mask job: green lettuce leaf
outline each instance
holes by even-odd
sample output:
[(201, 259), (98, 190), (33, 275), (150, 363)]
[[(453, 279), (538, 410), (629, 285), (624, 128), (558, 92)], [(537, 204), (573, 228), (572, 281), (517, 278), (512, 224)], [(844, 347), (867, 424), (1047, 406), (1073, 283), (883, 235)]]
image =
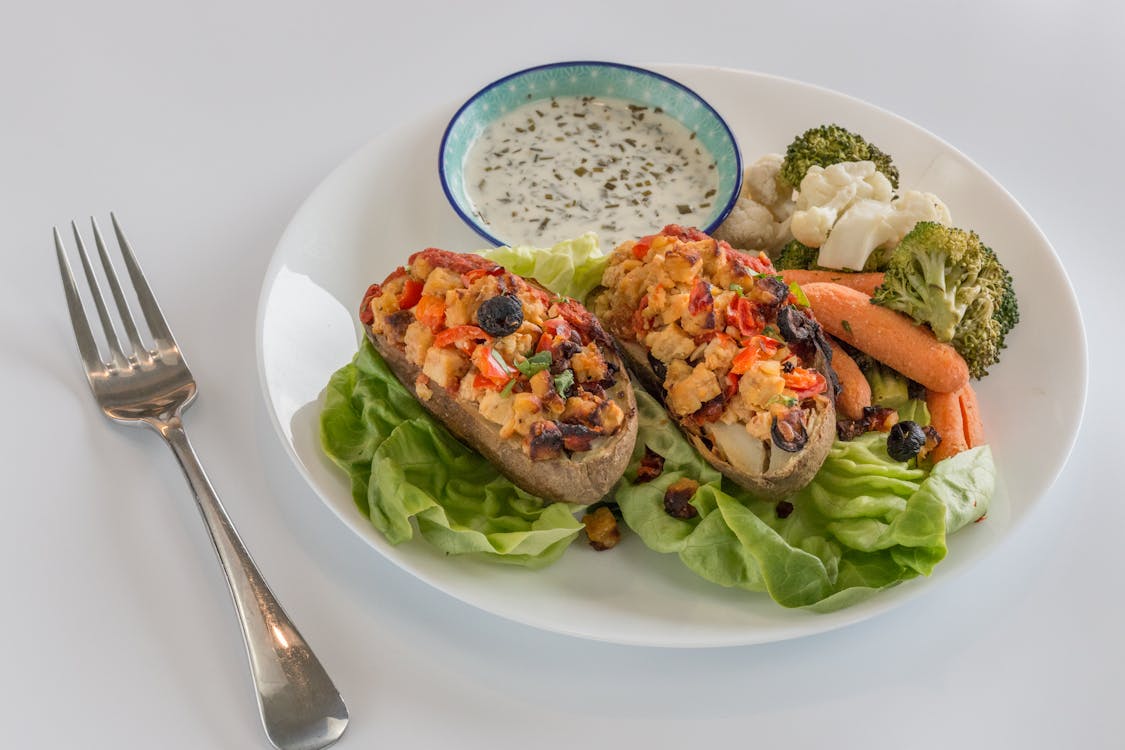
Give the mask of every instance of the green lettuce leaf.
[[(919, 575), (929, 575), (946, 553), (946, 536), (987, 513), (996, 471), (987, 445), (938, 463), (932, 472), (888, 458), (884, 436), (874, 432), (850, 442), (836, 442), (813, 482), (790, 500), (794, 511), (781, 520), (775, 504), (756, 500), (724, 477), (699, 456), (652, 397), (638, 390), (639, 433), (631, 465), (614, 491), (626, 523), (654, 551), (677, 554), (687, 567), (705, 579), (724, 586), (766, 592), (781, 605), (827, 612), (856, 604), (883, 589)], [(350, 475), (355, 503), (395, 545), (414, 537), (415, 526), (424, 539), (450, 554), (471, 554), (536, 568), (558, 559), (582, 528), (567, 505), (546, 505), (514, 486), (479, 455), (463, 446), (424, 410), (365, 341), (355, 360), (331, 377), (321, 418), (321, 437), (325, 452)], [(512, 271), (536, 279), (557, 294), (584, 299), (600, 281), (607, 260), (598, 249), (596, 235), (590, 234), (546, 249), (500, 248), (482, 253)], [(688, 521), (666, 514), (662, 497), (670, 483), (687, 476), (701, 484), (692, 501), (700, 515)], [(665, 457), (664, 472), (649, 484), (632, 484), (646, 446)], [(908, 400), (899, 415), (926, 424), (930, 420), (923, 401)]]
[(600, 283), (609, 258), (600, 251), (596, 233), (589, 232), (574, 239), (561, 242), (550, 248), (537, 248), (526, 246), (502, 247), (480, 253), (518, 275), (535, 279), (542, 285), (556, 294), (582, 300)]
[(350, 476), (353, 498), (358, 507), (393, 545), (414, 538), (413, 518), (422, 537), (447, 554), (474, 554), (505, 563), (539, 568), (558, 559), (583, 527), (574, 516), (575, 507), (562, 504), (547, 505), (514, 485), (481, 456), (463, 445), (424, 409), (392, 373), (370, 343), (365, 341), (353, 361), (331, 376), (320, 421), (321, 444), (326, 454)]
[[(946, 553), (946, 535), (985, 514), (994, 487), (995, 469), (988, 446), (967, 451), (937, 464), (932, 473), (891, 459), (885, 451), (885, 436), (871, 432), (851, 442), (837, 441), (813, 482), (790, 499), (794, 510), (784, 519), (778, 517), (776, 504), (756, 500), (710, 467), (672, 425), (663, 409), (648, 395), (638, 391), (639, 427), (637, 444), (630, 466), (614, 493), (626, 522), (652, 550), (675, 554), (696, 574), (719, 585), (766, 592), (782, 606), (830, 610), (857, 603), (876, 591), (919, 575), (929, 575)], [(669, 485), (687, 475), (701, 484), (692, 501), (700, 515), (690, 520), (675, 519), (663, 510), (663, 495)], [(664, 472), (650, 483), (632, 483), (646, 446), (665, 457)]]

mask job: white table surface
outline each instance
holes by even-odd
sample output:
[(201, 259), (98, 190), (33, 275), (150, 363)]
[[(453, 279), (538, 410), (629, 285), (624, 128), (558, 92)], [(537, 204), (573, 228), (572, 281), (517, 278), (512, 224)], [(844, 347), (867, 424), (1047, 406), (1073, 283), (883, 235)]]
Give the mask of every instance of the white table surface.
[[(830, 4), (746, 3), (729, 19), (706, 3), (648, 2), (625, 7), (581, 0), (557, 4), (411, 2), (387, 10), (374, 3), (201, 2), (181, 5), (113, 1), (7, 4), (0, 32), (0, 214), (3, 218), (0, 359), (5, 510), (1, 530), (4, 748), (266, 748), (229, 598), (178, 467), (154, 435), (113, 426), (97, 412), (82, 376), (62, 300), (49, 233), (52, 225), (114, 209), (122, 216), (203, 390), (187, 419), (189, 431), (231, 515), (268, 580), (336, 680), (353, 716), (340, 748), (698, 746), (821, 747), (1121, 747), (1125, 736), (1125, 631), (1122, 367), (1122, 173), (1125, 168), (1125, 9), (1108, 2)], [(413, 580), (352, 535), (304, 485), (269, 426), (254, 365), (254, 316), (260, 282), (275, 243), (298, 204), (330, 169), (365, 142), (419, 112), (448, 103), (506, 72), (542, 62), (581, 58), (700, 63), (768, 72), (833, 88), (897, 112), (948, 140), (990, 171), (1028, 210), (1055, 246), (1079, 294), (1090, 343), (1090, 384), (1085, 424), (1067, 468), (1032, 518), (971, 572), (870, 621), (827, 634), (765, 646), (704, 650), (658, 650), (606, 645), (539, 632), (480, 612)]]

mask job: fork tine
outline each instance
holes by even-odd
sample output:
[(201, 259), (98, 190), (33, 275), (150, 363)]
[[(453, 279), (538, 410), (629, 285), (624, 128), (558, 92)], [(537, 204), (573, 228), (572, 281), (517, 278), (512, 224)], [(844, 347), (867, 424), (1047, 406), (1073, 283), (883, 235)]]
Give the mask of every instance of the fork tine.
[(110, 259), (98, 224), (95, 218), (91, 216), (91, 223), (95, 241), (102, 265), (119, 313), (133, 347), (135, 355), (141, 359), (147, 359), (147, 349), (142, 342), (127, 301), (123, 293), (113, 265)]
[(148, 324), (150, 330), (159, 347), (162, 342), (175, 347), (175, 341), (156, 300), (126, 239), (115, 215), (111, 212), (110, 216), (126, 267), (133, 284), (142, 311)]
[(62, 281), (72, 325), (79, 351), (88, 375), (103, 372), (105, 367), (101, 359), (87, 319), (63, 245), (57, 226), (53, 232)]
[(115, 364), (121, 368), (127, 365), (126, 359), (118, 340), (113, 322), (108, 313), (100, 287), (95, 275), (76, 223), (72, 221), (71, 225), (86, 278), (109, 348)]

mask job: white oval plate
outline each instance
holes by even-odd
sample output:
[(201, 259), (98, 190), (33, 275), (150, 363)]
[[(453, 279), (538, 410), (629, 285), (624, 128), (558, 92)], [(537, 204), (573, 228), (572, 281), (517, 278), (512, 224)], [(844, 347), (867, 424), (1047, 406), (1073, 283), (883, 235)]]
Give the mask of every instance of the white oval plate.
[(395, 564), (438, 589), (485, 611), (545, 630), (618, 643), (658, 646), (717, 646), (769, 642), (831, 630), (872, 617), (968, 569), (1010, 533), (1044, 495), (1066, 462), (1079, 427), (1086, 395), (1086, 344), (1076, 298), (1060, 261), (1030, 217), (994, 179), (951, 146), (900, 117), (843, 95), (800, 83), (747, 72), (679, 65), (652, 66), (689, 86), (709, 100), (732, 126), (748, 163), (767, 151), (782, 151), (794, 135), (820, 123), (835, 122), (862, 133), (894, 157), (905, 187), (934, 192), (947, 202), (957, 225), (976, 230), (1013, 273), (1023, 319), (1010, 336), (1003, 362), (977, 387), (985, 426), (999, 469), (1001, 483), (987, 519), (951, 537), (949, 554), (931, 578), (907, 582), (852, 608), (826, 615), (784, 609), (764, 595), (725, 589), (695, 577), (673, 556), (651, 552), (632, 534), (612, 552), (598, 553), (577, 541), (555, 565), (539, 572), (446, 556), (420, 540), (392, 548), (353, 505), (346, 477), (320, 452), (317, 423), (323, 389), (333, 371), (351, 360), (361, 336), (356, 309), (364, 291), (415, 251), (430, 246), (466, 251), (480, 248), (480, 240), (458, 218), (441, 192), (436, 165), (440, 134), (457, 105), (414, 119), (371, 143), (340, 165), (307, 199), (283, 234), (266, 274), (259, 303), (257, 341), (261, 384), (276, 430), (298, 469), (322, 500), (354, 531)]

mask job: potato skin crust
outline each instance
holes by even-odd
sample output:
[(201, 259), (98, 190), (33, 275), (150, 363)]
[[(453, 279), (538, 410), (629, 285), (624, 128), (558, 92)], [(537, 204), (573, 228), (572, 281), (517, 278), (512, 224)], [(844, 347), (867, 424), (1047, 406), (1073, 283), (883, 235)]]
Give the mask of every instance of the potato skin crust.
[(524, 453), (518, 441), (500, 438), (498, 425), (487, 420), (473, 407), (468, 406), (447, 390), (434, 385), (428, 398), (418, 397), (416, 382), (422, 370), (407, 359), (404, 351), (373, 332), (365, 325), (366, 335), (402, 384), (416, 397), (421, 404), (465, 444), (480, 453), (517, 486), (547, 501), (587, 505), (602, 499), (624, 473), (633, 451), (637, 430), (637, 409), (634, 395), (622, 361), (616, 352), (606, 351), (607, 357), (621, 368), (621, 376), (615, 386), (607, 392), (625, 412), (625, 423), (614, 435), (598, 439), (593, 450), (570, 457), (534, 461)]

